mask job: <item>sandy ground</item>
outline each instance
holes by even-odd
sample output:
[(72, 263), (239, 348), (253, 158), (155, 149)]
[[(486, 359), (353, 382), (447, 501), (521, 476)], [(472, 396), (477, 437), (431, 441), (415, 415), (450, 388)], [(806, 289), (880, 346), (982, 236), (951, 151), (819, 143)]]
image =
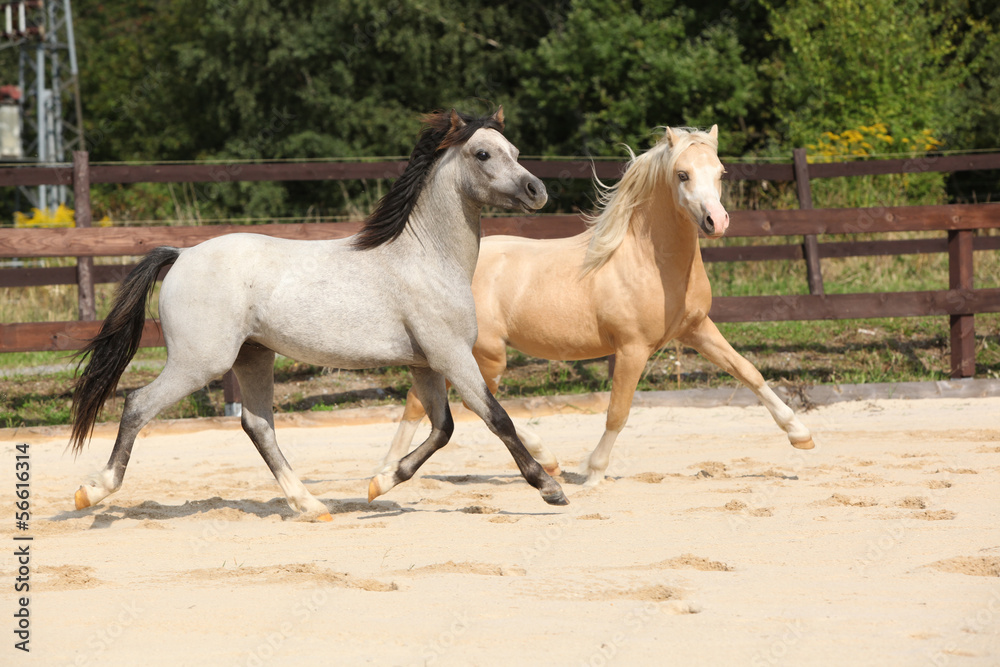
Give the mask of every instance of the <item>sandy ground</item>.
[[(637, 407), (618, 442), (608, 481), (591, 491), (574, 472), (561, 478), (572, 505), (552, 509), (518, 475), (508, 454), (479, 421), (460, 421), (453, 441), (412, 480), (369, 505), (364, 498), (368, 480), (394, 432), (393, 409), (373, 409), (346, 426), (304, 426), (292, 420), (279, 426), (279, 441), (298, 474), (335, 515), (332, 524), (297, 522), (263, 463), (233, 420), (153, 426), (137, 443), (123, 489), (93, 509), (72, 511), (74, 489), (107, 460), (114, 431), (103, 428), (78, 461), (64, 453), (65, 435), (45, 431), (4, 433), (0, 503), (9, 513), (2, 523), (0, 663), (52, 665), (582, 665), (637, 664), (718, 665), (998, 665), (1000, 653), (1000, 398), (854, 401), (821, 407), (802, 415), (819, 444), (811, 453), (794, 450), (761, 407)], [(580, 411), (536, 417), (531, 423), (571, 471), (596, 443), (604, 425), (599, 405), (578, 399)], [(30, 654), (16, 651), (15, 549), (26, 534), (30, 541)], [(29, 442), (33, 518), (27, 533), (13, 529), (15, 442)]]

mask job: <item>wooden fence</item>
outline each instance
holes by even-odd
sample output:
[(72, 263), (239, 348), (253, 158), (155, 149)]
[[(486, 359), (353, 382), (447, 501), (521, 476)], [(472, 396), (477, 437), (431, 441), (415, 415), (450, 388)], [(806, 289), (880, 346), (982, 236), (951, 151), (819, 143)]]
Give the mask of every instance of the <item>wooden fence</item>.
[[(705, 262), (777, 260), (805, 261), (809, 295), (715, 297), (710, 315), (719, 322), (775, 321), (926, 316), (949, 316), (951, 325), (951, 377), (973, 377), (975, 366), (974, 314), (1000, 311), (1000, 288), (974, 289), (974, 252), (1000, 249), (1000, 237), (976, 233), (1000, 226), (1000, 205), (988, 204), (840, 209), (812, 209), (810, 179), (863, 175), (1000, 169), (1000, 154), (809, 164), (804, 149), (795, 150), (792, 164), (728, 164), (726, 179), (796, 182), (799, 210), (732, 211), (728, 237), (802, 236), (802, 243), (702, 248)], [(0, 186), (66, 185), (74, 188), (77, 228), (64, 229), (0, 229), (0, 258), (78, 257), (76, 267), (0, 269), (0, 287), (60, 284), (78, 284), (79, 321), (0, 324), (0, 352), (78, 349), (99, 330), (100, 322), (95, 321), (94, 283), (121, 281), (131, 266), (94, 266), (93, 256), (138, 256), (161, 244), (188, 247), (218, 235), (249, 231), (294, 239), (325, 239), (345, 237), (358, 231), (360, 223), (330, 223), (121, 228), (91, 228), (90, 185), (96, 183), (182, 182), (211, 184), (232, 181), (340, 180), (398, 177), (406, 162), (113, 166), (90, 166), (86, 152), (75, 152), (72, 166), (0, 168)], [(824, 294), (820, 258), (946, 252), (949, 258), (949, 288), (945, 290), (857, 294)], [(538, 238), (555, 238), (580, 233), (585, 225), (578, 215), (547, 216), (487, 218), (483, 221), (484, 234), (512, 234)], [(521, 163), (539, 178), (561, 181), (591, 178), (591, 161), (525, 161)], [(899, 232), (904, 231), (941, 231), (941, 238), (820, 243), (819, 235)], [(600, 162), (593, 166), (602, 180), (620, 176), (622, 163)], [(149, 347), (164, 344), (157, 325), (149, 320), (141, 344)]]

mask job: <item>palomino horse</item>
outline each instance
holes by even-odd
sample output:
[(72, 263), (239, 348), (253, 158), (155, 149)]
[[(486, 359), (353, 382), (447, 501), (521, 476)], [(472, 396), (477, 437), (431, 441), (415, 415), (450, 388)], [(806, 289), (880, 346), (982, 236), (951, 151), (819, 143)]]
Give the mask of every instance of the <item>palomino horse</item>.
[[(698, 229), (713, 239), (724, 235), (730, 217), (720, 202), (722, 165), (717, 156), (717, 126), (709, 132), (667, 128), (664, 137), (650, 150), (632, 159), (619, 183), (609, 187), (597, 182), (601, 192), (598, 214), (590, 219), (588, 231), (572, 238), (540, 240), (498, 235), (484, 238), (473, 284), (479, 334), (473, 352), (491, 392), (495, 392), (506, 366), (506, 346), (544, 359), (577, 360), (616, 355), (605, 432), (583, 467), (589, 486), (603, 480), (613, 445), (627, 419), (636, 386), (650, 356), (673, 339), (691, 347), (752, 389), (797, 449), (814, 447), (810, 432), (768, 386), (759, 372), (726, 341), (710, 318), (711, 291), (699, 248)], [(385, 461), (390, 464), (405, 453), (424, 410), (411, 392), (401, 422)], [(558, 474), (558, 462), (534, 434), (518, 426), (518, 435), (548, 472)]]
[(72, 446), (78, 452), (90, 435), (103, 403), (113, 392), (141, 337), (146, 299), (162, 266), (174, 264), (161, 287), (159, 309), (168, 356), (164, 370), (151, 384), (128, 394), (114, 448), (106, 468), (76, 491), (76, 508), (91, 506), (120, 488), (136, 435), (157, 413), (232, 368), (241, 384), (243, 404), (242, 424), (294, 508), (312, 518), (331, 520), (327, 507), (308, 492), (277, 447), (273, 418), (273, 364), (276, 352), (315, 365), (357, 369), (387, 365), (410, 365), (421, 400), (428, 406), (433, 429), (427, 440), (380, 479), (380, 491), (409, 478), (426, 459), (448, 441), (454, 428), (446, 395), (446, 378), (508, 447), (525, 479), (551, 504), (567, 504), (561, 488), (526, 451), (508, 417), (483, 382), (471, 350), (476, 337), (474, 304), (470, 286), (479, 251), (481, 209), (486, 205), (529, 211), (542, 207), (548, 198), (543, 184), (517, 163), (518, 150), (503, 137), (502, 109), (492, 116), (476, 119), (453, 112), (430, 115), (405, 169), (356, 237), (326, 241), (293, 241), (252, 234), (234, 234), (216, 238), (187, 249), (160, 247), (149, 253), (123, 282), (101, 332), (82, 353), (91, 357), (74, 390)]

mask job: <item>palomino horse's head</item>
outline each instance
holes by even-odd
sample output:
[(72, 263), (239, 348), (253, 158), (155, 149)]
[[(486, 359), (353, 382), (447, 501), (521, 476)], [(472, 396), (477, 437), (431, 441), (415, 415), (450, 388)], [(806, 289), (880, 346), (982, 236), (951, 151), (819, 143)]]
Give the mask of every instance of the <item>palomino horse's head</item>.
[[(666, 128), (665, 135), (649, 150), (637, 156), (628, 148), (631, 158), (621, 179), (613, 185), (605, 185), (594, 177), (598, 190), (599, 212), (587, 220), (592, 233), (582, 268), (585, 275), (602, 267), (621, 244), (632, 227), (648, 217), (638, 213), (652, 206), (663, 215), (658, 217), (685, 224), (680, 218), (686, 218), (710, 238), (719, 238), (727, 229), (730, 217), (720, 202), (723, 167), (717, 156), (717, 126), (713, 126), (710, 132), (681, 128)], [(659, 195), (670, 198), (671, 202), (666, 208)]]
[[(519, 150), (504, 137), (499, 130), (503, 128), (503, 111), (501, 106), (490, 118), (491, 122), (471, 132), (466, 119), (452, 109), (449, 119), (452, 128), (442, 145), (452, 148), (442, 161), (453, 161), (460, 176), (460, 187), (466, 197), (480, 204), (530, 212), (541, 208), (547, 201), (547, 192), (542, 182), (518, 163)], [(452, 137), (457, 137), (454, 142), (448, 141)]]
[(729, 223), (729, 215), (721, 203), (721, 181), (724, 168), (717, 155), (718, 135), (717, 125), (713, 125), (709, 133), (680, 131), (668, 127), (663, 140), (671, 147), (671, 153), (668, 161), (669, 177), (675, 189), (675, 202), (709, 238), (718, 238), (725, 234)]

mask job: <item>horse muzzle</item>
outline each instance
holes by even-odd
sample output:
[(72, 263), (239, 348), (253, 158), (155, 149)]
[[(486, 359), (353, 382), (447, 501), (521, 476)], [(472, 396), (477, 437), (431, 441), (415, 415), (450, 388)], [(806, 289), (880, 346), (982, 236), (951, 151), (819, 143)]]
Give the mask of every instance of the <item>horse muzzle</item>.
[(531, 212), (542, 208), (547, 202), (548, 197), (546, 189), (541, 180), (533, 176), (525, 179), (521, 192), (517, 195), (516, 200), (526, 212)]
[(710, 238), (719, 238), (725, 234), (729, 225), (729, 213), (720, 205), (706, 207), (705, 213), (701, 219), (699, 225), (703, 232)]

